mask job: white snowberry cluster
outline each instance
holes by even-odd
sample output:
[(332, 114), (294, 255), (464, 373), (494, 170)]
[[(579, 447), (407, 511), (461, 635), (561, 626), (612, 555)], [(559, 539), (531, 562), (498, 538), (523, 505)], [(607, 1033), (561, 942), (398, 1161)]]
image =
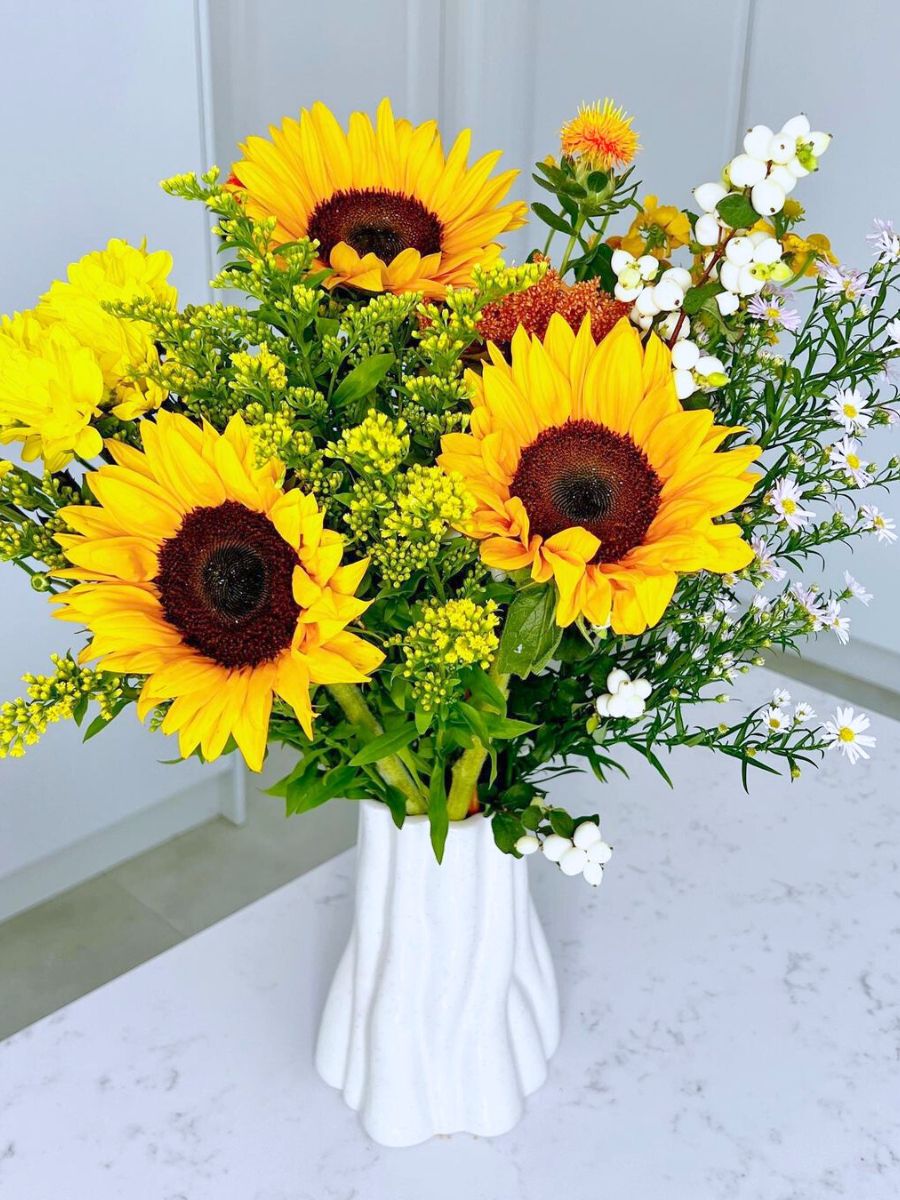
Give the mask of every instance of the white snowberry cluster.
[(549, 861), (557, 863), (564, 874), (571, 876), (582, 875), (589, 884), (596, 887), (602, 882), (604, 866), (609, 862), (612, 854), (612, 847), (602, 839), (599, 825), (590, 819), (581, 822), (575, 829), (571, 838), (552, 833), (541, 840), (531, 834), (523, 835), (516, 844), (516, 848), (522, 855), (528, 855), (540, 849)]
[(796, 185), (798, 179), (817, 169), (818, 159), (827, 149), (832, 137), (824, 132), (811, 130), (810, 122), (804, 114), (790, 118), (778, 133), (763, 125), (757, 125), (748, 131), (743, 142), (744, 152), (733, 158), (726, 168), (726, 175), (733, 187), (750, 189), (750, 200), (756, 212), (763, 216), (770, 216), (782, 211), (786, 197)]
[(611, 265), (617, 279), (614, 291), (616, 298), (624, 302), (633, 301), (632, 320), (641, 328), (649, 328), (654, 318), (661, 313), (678, 313), (683, 305), (685, 296), (692, 283), (690, 274), (686, 269), (677, 267), (664, 270), (657, 280), (661, 263), (650, 254), (636, 258), (627, 251), (617, 249), (612, 254)]
[(607, 677), (607, 692), (596, 698), (596, 708), (598, 715), (603, 718), (624, 718), (635, 720), (644, 714), (647, 699), (652, 691), (652, 685), (644, 678), (632, 680), (625, 671), (617, 668), (612, 670)]
[(722, 362), (718, 357), (702, 354), (697, 344), (689, 340), (684, 340), (676, 343), (672, 351), (673, 378), (677, 397), (681, 400), (688, 398), (698, 390), (712, 390), (724, 386), (729, 379)]

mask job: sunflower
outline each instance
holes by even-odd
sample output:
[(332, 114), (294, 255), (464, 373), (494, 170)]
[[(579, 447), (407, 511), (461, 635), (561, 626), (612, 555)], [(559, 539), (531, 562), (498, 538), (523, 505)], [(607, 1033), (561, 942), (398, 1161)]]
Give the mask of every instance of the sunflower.
[(501, 152), (493, 152), (467, 167), (471, 131), (462, 132), (446, 157), (434, 121), (417, 126), (395, 118), (387, 98), (379, 104), (375, 129), (366, 113), (352, 113), (346, 134), (328, 108), (319, 102), (271, 131), (271, 140), (252, 136), (241, 148), (245, 158), (234, 165), (232, 177), (241, 191), (248, 214), (257, 219), (275, 218), (275, 240), (285, 243), (307, 237), (319, 241), (319, 266), (333, 270), (328, 285), (346, 284), (372, 292), (422, 291), (428, 297), (443, 297), (448, 286), (469, 286), (473, 280), (473, 267), (494, 261), (500, 249), (494, 238), (525, 223), (524, 203), (501, 204), (518, 172), (512, 170), (490, 178)]
[(261, 769), (274, 695), (289, 704), (308, 737), (312, 732), (311, 684), (360, 683), (382, 662), (382, 653), (346, 629), (368, 606), (354, 596), (368, 562), (341, 566), (343, 539), (325, 528), (314, 498), (295, 490), (284, 492), (278, 485), (282, 467), (274, 461), (256, 468), (250, 433), (240, 416), (235, 416), (221, 435), (184, 417), (160, 411), (155, 422), (143, 422), (143, 452), (114, 441), (107, 446), (117, 465), (105, 466), (86, 477), (100, 506), (71, 506), (61, 511), (73, 533), (58, 536), (72, 567), (57, 573), (80, 582), (54, 599), (63, 606), (55, 615), (88, 628), (94, 636), (80, 660), (98, 659), (104, 670), (146, 676), (137, 709), (142, 720), (156, 706), (170, 702), (161, 725), (165, 733), (179, 733), (180, 752), (186, 758), (199, 746), (207, 761), (219, 756), (232, 736), (252, 769)]
[(492, 363), (469, 379), (474, 393), (471, 434), (447, 434), (442, 440), (441, 467), (462, 473), (477, 505), (466, 532), (480, 540), (484, 563), (510, 572), (528, 567), (535, 582), (555, 580), (558, 591), (556, 622), (564, 627), (582, 615), (596, 626), (610, 625), (617, 634), (638, 634), (659, 621), (673, 593), (679, 573), (701, 570), (731, 572), (746, 566), (754, 557), (737, 524), (713, 522), (747, 497), (757, 477), (746, 470), (760, 450), (752, 445), (717, 453), (724, 440), (740, 430), (716, 425), (709, 410), (684, 411), (675, 397), (669, 351), (653, 336), (644, 350), (637, 332), (625, 319), (597, 346), (586, 319), (577, 335), (559, 315), (552, 317), (543, 343), (520, 329), (513, 338), (509, 364), (494, 346), (489, 347)]
[(633, 117), (627, 116), (623, 108), (615, 106), (612, 100), (608, 98), (602, 102), (581, 106), (576, 116), (564, 125), (560, 133), (560, 142), (563, 155), (584, 163), (589, 170), (609, 171), (628, 164), (633, 159), (639, 148), (638, 135), (631, 127)]

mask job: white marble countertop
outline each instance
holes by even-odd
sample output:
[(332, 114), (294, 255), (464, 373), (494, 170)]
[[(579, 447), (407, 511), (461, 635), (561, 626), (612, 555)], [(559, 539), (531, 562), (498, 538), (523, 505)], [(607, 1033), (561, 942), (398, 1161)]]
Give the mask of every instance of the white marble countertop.
[[(638, 762), (630, 783), (611, 784), (600, 798), (606, 835), (617, 849), (602, 888), (595, 891), (540, 861), (531, 863), (533, 886), (560, 976), (564, 1036), (546, 1083), (513, 1133), (492, 1141), (458, 1135), (406, 1150), (385, 1150), (368, 1141), (338, 1095), (318, 1080), (311, 1063), (316, 1021), (349, 923), (353, 865), (350, 851), (22, 1032), (0, 1047), (0, 1195), (5, 1200), (496, 1200), (827, 1200), (895, 1200), (900, 1193), (900, 726), (877, 718), (878, 758), (852, 769), (835, 758), (794, 786), (760, 773), (748, 798), (732, 765), (696, 751), (672, 759), (675, 794)], [(578, 776), (561, 784), (593, 808), (597, 784)]]

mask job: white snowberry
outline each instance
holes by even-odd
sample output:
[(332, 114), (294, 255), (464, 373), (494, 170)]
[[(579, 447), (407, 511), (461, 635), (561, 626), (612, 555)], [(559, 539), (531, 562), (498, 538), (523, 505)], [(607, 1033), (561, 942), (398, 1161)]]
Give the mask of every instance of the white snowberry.
[(592, 821), (588, 820), (580, 823), (576, 828), (573, 837), (574, 846), (587, 851), (596, 843), (601, 842), (601, 834), (599, 826)]
[(537, 837), (531, 834), (526, 834), (517, 839), (515, 845), (515, 849), (524, 856), (530, 855), (540, 849), (540, 843)]
[(697, 219), (694, 230), (696, 241), (703, 246), (714, 246), (718, 243), (721, 232), (721, 225), (717, 217), (711, 213), (705, 213)]
[(659, 310), (667, 312), (680, 309), (684, 302), (684, 290), (673, 281), (664, 279), (653, 287), (653, 298)]
[(682, 369), (673, 371), (673, 380), (677, 398), (680, 400), (688, 399), (698, 389), (690, 370)]
[(785, 122), (782, 128), (782, 133), (790, 135), (798, 139), (804, 138), (810, 133), (811, 127), (809, 120), (805, 114), (799, 114)]
[(596, 887), (602, 883), (603, 875), (603, 867), (597, 863), (588, 862), (583, 869), (582, 873), (583, 877), (591, 886)]
[(756, 212), (764, 216), (774, 215), (783, 209), (786, 197), (784, 190), (780, 185), (768, 179), (764, 179), (752, 186), (751, 195), (751, 202)]
[(773, 163), (783, 165), (792, 160), (796, 155), (796, 137), (782, 130), (771, 138), (767, 153), (765, 156), (767, 160)]
[(700, 185), (692, 190), (698, 205), (703, 212), (714, 213), (719, 202), (727, 193), (727, 189), (719, 182), (709, 182)]
[(733, 159), (728, 166), (728, 175), (733, 185), (738, 188), (751, 187), (765, 179), (767, 168), (765, 161), (752, 157), (748, 154), (740, 154)]
[(765, 160), (774, 133), (768, 126), (760, 124), (751, 128), (744, 137), (743, 146), (745, 153), (755, 159)]
[(587, 854), (586, 850), (573, 846), (565, 852), (559, 861), (559, 865), (563, 874), (570, 876), (580, 875), (587, 864)]
[(609, 861), (612, 855), (612, 849), (604, 840), (600, 839), (591, 844), (587, 849), (588, 862), (604, 865)]
[(695, 342), (685, 340), (677, 343), (673, 348), (671, 354), (673, 367), (678, 370), (691, 371), (700, 357), (700, 352)]
[(566, 852), (573, 847), (573, 843), (571, 839), (563, 837), (554, 833), (546, 837), (541, 844), (541, 848), (544, 855), (549, 861), (558, 863)]
[(717, 305), (722, 316), (728, 316), (733, 314), (738, 310), (740, 302), (738, 296), (731, 292), (726, 291), (718, 294), (715, 298)]
[(725, 256), (729, 263), (735, 264), (739, 267), (747, 264), (753, 260), (754, 254), (754, 245), (749, 237), (738, 236), (730, 239), (725, 251)]

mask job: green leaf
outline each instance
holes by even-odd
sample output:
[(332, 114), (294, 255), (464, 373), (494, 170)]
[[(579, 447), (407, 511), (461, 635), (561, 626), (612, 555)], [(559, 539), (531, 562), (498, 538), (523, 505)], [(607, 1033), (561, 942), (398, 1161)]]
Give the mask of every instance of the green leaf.
[(398, 829), (402, 828), (407, 814), (405, 799), (402, 793), (396, 788), (391, 785), (385, 784), (385, 801), (391, 813), (392, 818), (395, 824)]
[(503, 674), (514, 674), (524, 677), (543, 668), (551, 657), (562, 636), (562, 629), (555, 623), (556, 591), (552, 586), (541, 585), (521, 591), (509, 607), (501, 638), (497, 661), (498, 670)]
[(512, 814), (504, 811), (498, 811), (492, 819), (492, 830), (495, 842), (499, 850), (505, 853), (513, 854), (517, 857), (522, 857), (515, 849), (515, 844), (524, 832), (524, 828), (520, 820)]
[(536, 215), (547, 225), (554, 230), (567, 234), (572, 234), (572, 227), (570, 223), (565, 221), (563, 217), (556, 213), (545, 204), (538, 202), (534, 202), (531, 206)]
[(444, 777), (444, 768), (442, 763), (436, 763), (431, 778), (429, 790), (428, 808), (431, 842), (438, 863), (442, 862), (446, 840), (449, 828), (449, 818)]
[(528, 831), (534, 831), (538, 829), (543, 818), (543, 814), (537, 805), (530, 805), (522, 811), (520, 818), (523, 826)]
[(483, 722), (489, 736), (493, 740), (500, 740), (514, 738), (535, 730), (539, 726), (524, 721), (488, 713), (483, 715)]
[(353, 757), (350, 761), (350, 766), (359, 766), (376, 762), (406, 747), (419, 735), (415, 722), (405, 722), (396, 728), (383, 733), (365, 744)]
[(716, 281), (711, 281), (701, 286), (690, 288), (686, 294), (683, 306), (683, 311), (690, 315), (697, 313), (705, 302), (724, 290), (721, 284)]
[(724, 222), (733, 229), (750, 228), (760, 219), (746, 195), (733, 193), (723, 197), (716, 206), (717, 211)]
[(597, 193), (603, 192), (609, 182), (609, 178), (607, 174), (601, 171), (592, 171), (588, 176), (586, 181), (587, 187), (590, 192)]
[(333, 404), (337, 407), (348, 405), (370, 394), (387, 374), (395, 360), (393, 354), (384, 353), (374, 355), (360, 363), (345, 377), (335, 391), (332, 397)]
[(483, 706), (494, 709), (501, 714), (505, 714), (507, 705), (506, 697), (486, 672), (478, 667), (467, 673), (465, 681), (468, 686), (472, 698), (480, 701)]
[(562, 837), (568, 838), (572, 838), (575, 828), (575, 823), (572, 817), (565, 810), (556, 808), (550, 810), (548, 816), (552, 831)]
[(333, 798), (346, 795), (357, 776), (356, 769), (348, 765), (324, 772), (312, 783), (299, 778), (288, 786), (286, 794), (286, 807), (289, 815), (302, 813), (318, 807)]

